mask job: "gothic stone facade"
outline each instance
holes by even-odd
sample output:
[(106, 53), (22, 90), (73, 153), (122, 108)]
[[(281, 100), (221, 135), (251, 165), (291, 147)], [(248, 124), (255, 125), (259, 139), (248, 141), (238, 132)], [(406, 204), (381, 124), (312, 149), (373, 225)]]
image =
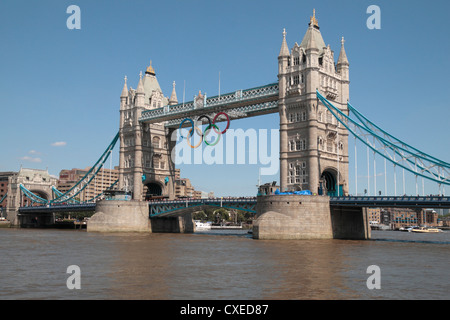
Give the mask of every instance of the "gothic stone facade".
[[(324, 43), (315, 14), (310, 20), (309, 26), (300, 45), (296, 43), (289, 51), (284, 31), (282, 44), (278, 60), (280, 134), (280, 187), (282, 191), (310, 190), (314, 193), (334, 195), (348, 194), (348, 132), (318, 100), (316, 94), (317, 90), (343, 112), (348, 114), (347, 102), (349, 98), (349, 65), (342, 38), (340, 54), (336, 64), (334, 58), (334, 52)], [(156, 195), (162, 195), (173, 199), (175, 192), (175, 171), (174, 164), (170, 159), (172, 129), (165, 128), (164, 124), (140, 124), (139, 119), (144, 110), (177, 104), (175, 85), (170, 98), (164, 97), (151, 64), (145, 73), (144, 79), (141, 75), (137, 89), (127, 88), (126, 79), (120, 100), (120, 157), (119, 188), (133, 192), (133, 199), (140, 200)]]
[(119, 189), (132, 192), (134, 200), (143, 200), (158, 196), (173, 198), (174, 192), (175, 169), (173, 163), (170, 159), (170, 140), (171, 130), (166, 128), (163, 123), (153, 124), (142, 124), (138, 121), (143, 111), (177, 103), (175, 88), (170, 99), (164, 96), (158, 83), (154, 69), (150, 64), (143, 78), (141, 73), (137, 89), (128, 89), (126, 77), (120, 100), (120, 141), (119, 164)]
[(314, 13), (300, 46), (296, 42), (290, 52), (286, 42), (286, 32), (283, 32), (283, 41), (278, 59), (279, 65), (278, 77), (279, 81), (280, 149), (280, 186), (282, 191), (309, 190), (314, 192), (332, 195), (339, 194), (348, 194), (348, 132), (316, 97), (316, 89), (343, 112), (348, 114), (347, 102), (349, 98), (349, 65), (345, 51), (343, 38), (341, 44), (341, 49), (337, 64), (335, 64), (334, 53), (324, 42)]

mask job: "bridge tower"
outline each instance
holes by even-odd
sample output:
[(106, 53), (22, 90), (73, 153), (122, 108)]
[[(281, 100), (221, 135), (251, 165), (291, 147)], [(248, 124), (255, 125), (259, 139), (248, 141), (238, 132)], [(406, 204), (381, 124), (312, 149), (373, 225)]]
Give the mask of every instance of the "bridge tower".
[(11, 222), (12, 225), (19, 225), (26, 222), (27, 217), (19, 218), (18, 211), (19, 207), (33, 205), (32, 201), (22, 194), (23, 193), (20, 188), (20, 184), (42, 199), (48, 200), (52, 199), (53, 195), (52, 187), (56, 187), (58, 179), (48, 173), (48, 170), (33, 169), (23, 168), (21, 167), (19, 172), (15, 173), (8, 177), (8, 183), (6, 215)]
[(348, 132), (318, 100), (316, 94), (316, 89), (342, 111), (348, 115), (347, 103), (349, 96), (349, 65), (344, 46), (344, 41), (342, 37), (340, 54), (336, 65), (330, 45), (326, 46), (321, 34), (317, 19), (314, 12), (301, 44), (295, 43), (290, 52), (286, 40), (286, 34), (284, 30), (281, 49), (278, 58), (280, 133), (280, 185), (281, 191), (310, 190), (315, 193), (332, 195), (339, 194), (348, 194)]
[(162, 196), (174, 198), (175, 169), (170, 157), (170, 137), (171, 131), (165, 127), (163, 123), (152, 124), (140, 123), (139, 119), (143, 111), (157, 108), (178, 103), (174, 85), (172, 94), (170, 98), (164, 96), (157, 80), (155, 71), (150, 62), (150, 66), (146, 70), (144, 78), (141, 73), (137, 89), (128, 88), (126, 76), (120, 100), (120, 141), (119, 164), (119, 186), (121, 190), (131, 191), (135, 200), (144, 200), (154, 196)]

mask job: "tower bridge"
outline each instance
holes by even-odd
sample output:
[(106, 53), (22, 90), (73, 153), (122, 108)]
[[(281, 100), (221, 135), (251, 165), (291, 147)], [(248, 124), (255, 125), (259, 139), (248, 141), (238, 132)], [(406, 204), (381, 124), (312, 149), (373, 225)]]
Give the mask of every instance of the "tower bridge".
[[(76, 189), (60, 194), (48, 204), (72, 201), (76, 193), (87, 185), (105, 162), (116, 142), (120, 142), (119, 159), (119, 178), (115, 188), (132, 192), (132, 201), (103, 201), (95, 206), (95, 214), (87, 227), (93, 231), (130, 230), (146, 231), (151, 223), (159, 224), (158, 216), (167, 218), (200, 206), (218, 206), (218, 199), (181, 201), (176, 199), (176, 169), (170, 155), (176, 143), (170, 138), (179, 128), (192, 125), (191, 133), (195, 131), (194, 121), (211, 125), (211, 119), (217, 122), (274, 113), (279, 113), (280, 151), (280, 193), (252, 198), (242, 202), (222, 200), (220, 205), (236, 206), (256, 212), (258, 216), (255, 226), (255, 237), (262, 239), (345, 238), (370, 238), (370, 229), (363, 208), (375, 205), (448, 207), (449, 197), (425, 197), (418, 199), (398, 197), (394, 180), (394, 197), (374, 199), (349, 197), (349, 136), (351, 135), (376, 155), (393, 165), (396, 180), (395, 168), (401, 169), (415, 176), (417, 189), (417, 178), (427, 179), (439, 185), (439, 190), (449, 184), (450, 164), (426, 154), (394, 137), (367, 119), (349, 103), (350, 65), (342, 37), (337, 60), (330, 45), (326, 45), (321, 33), (318, 21), (314, 13), (300, 42), (288, 48), (287, 34), (284, 29), (278, 58), (278, 82), (247, 89), (238, 89), (230, 93), (209, 97), (199, 92), (192, 101), (179, 103), (174, 82), (171, 97), (165, 97), (160, 87), (151, 61), (144, 74), (140, 74), (137, 89), (129, 88), (126, 76), (120, 99), (119, 133), (92, 169), (77, 185)], [(189, 230), (191, 216), (185, 215), (179, 220), (169, 222), (179, 230)], [(313, 195), (300, 195), (293, 193), (299, 190), (310, 190)], [(165, 200), (148, 204), (145, 200), (155, 197)], [(23, 194), (32, 198), (36, 196), (25, 187)], [(226, 113), (227, 117), (219, 117), (220, 113)], [(163, 223), (161, 230), (168, 230)]]
[[(216, 113), (226, 112), (232, 120), (270, 113), (278, 113), (280, 122), (280, 191), (299, 190), (311, 190), (315, 193), (334, 195), (348, 194), (349, 187), (348, 174), (348, 131), (332, 115), (325, 105), (318, 100), (316, 90), (322, 92), (341, 111), (348, 115), (347, 103), (349, 99), (349, 64), (342, 39), (337, 64), (330, 46), (325, 45), (315, 13), (311, 18), (303, 39), (289, 50), (285, 30), (278, 58), (278, 82), (253, 88), (241, 90), (209, 98), (200, 92), (193, 101), (179, 103), (174, 83), (170, 98), (164, 97), (156, 76), (155, 68), (150, 64), (144, 75), (140, 75), (137, 89), (128, 88), (126, 78), (120, 99), (120, 163), (119, 188), (133, 190), (133, 199), (140, 200), (145, 199), (148, 193), (173, 199), (175, 176), (173, 163), (170, 158), (170, 152), (174, 147), (174, 143), (171, 139), (173, 133), (180, 124), (189, 125), (189, 121), (183, 123), (184, 118), (198, 118), (202, 115), (207, 115), (211, 120)], [(217, 121), (225, 120), (219, 117)]]

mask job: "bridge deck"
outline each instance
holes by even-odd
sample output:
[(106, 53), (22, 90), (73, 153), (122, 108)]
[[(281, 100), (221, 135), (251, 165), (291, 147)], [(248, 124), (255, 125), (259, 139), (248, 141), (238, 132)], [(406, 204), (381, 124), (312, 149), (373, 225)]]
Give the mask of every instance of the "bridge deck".
[[(393, 207), (416, 208), (450, 208), (450, 196), (353, 196), (344, 196), (340, 197), (330, 197), (330, 206), (378, 207)], [(169, 200), (148, 202), (150, 215), (153, 216), (165, 213), (174, 213), (176, 211), (197, 206), (215, 206), (252, 212), (256, 212), (257, 197), (245, 197), (243, 198), (226, 198)], [(95, 211), (96, 203), (82, 203), (84, 204), (42, 206), (24, 207), (19, 208), (19, 213), (40, 213), (80, 211)], [(287, 200), (290, 195), (285, 195)]]
[(165, 126), (170, 127), (174, 127), (180, 124), (183, 118), (188, 117), (193, 117), (208, 113), (212, 113), (222, 111), (230, 113), (231, 118), (237, 119), (250, 116), (278, 112), (278, 100), (279, 94), (278, 87), (278, 83), (274, 83), (267, 85), (244, 90), (239, 90), (234, 92), (212, 97), (204, 100), (203, 106), (198, 106), (192, 101), (171, 106), (165, 106), (160, 108), (149, 110), (143, 112), (139, 121), (145, 123), (155, 123), (166, 122)]
[(425, 208), (450, 208), (450, 196), (344, 196), (342, 197), (330, 197), (330, 205), (343, 206), (373, 207), (397, 207), (414, 208), (418, 207)]

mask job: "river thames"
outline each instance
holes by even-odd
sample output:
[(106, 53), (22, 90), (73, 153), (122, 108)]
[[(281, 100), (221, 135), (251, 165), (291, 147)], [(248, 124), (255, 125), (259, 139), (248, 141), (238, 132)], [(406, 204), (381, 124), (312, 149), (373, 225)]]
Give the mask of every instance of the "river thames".
[[(450, 258), (450, 231), (434, 234), (418, 234), (395, 231), (372, 231), (372, 239), (364, 241), (338, 240), (254, 240), (245, 230), (231, 231), (213, 231), (190, 234), (93, 233), (82, 230), (23, 229), (0, 229), (1, 262), (0, 295), (1, 300), (44, 299), (93, 299), (198, 300), (308, 300), (312, 299), (331, 300), (378, 299), (383, 300), (404, 299), (450, 299), (450, 280), (448, 273)], [(380, 271), (380, 289), (368, 289), (367, 280), (371, 275), (366, 268), (372, 265), (378, 266)], [(69, 289), (66, 282), (72, 273), (67, 273), (67, 267), (72, 265), (79, 266), (80, 289)]]

